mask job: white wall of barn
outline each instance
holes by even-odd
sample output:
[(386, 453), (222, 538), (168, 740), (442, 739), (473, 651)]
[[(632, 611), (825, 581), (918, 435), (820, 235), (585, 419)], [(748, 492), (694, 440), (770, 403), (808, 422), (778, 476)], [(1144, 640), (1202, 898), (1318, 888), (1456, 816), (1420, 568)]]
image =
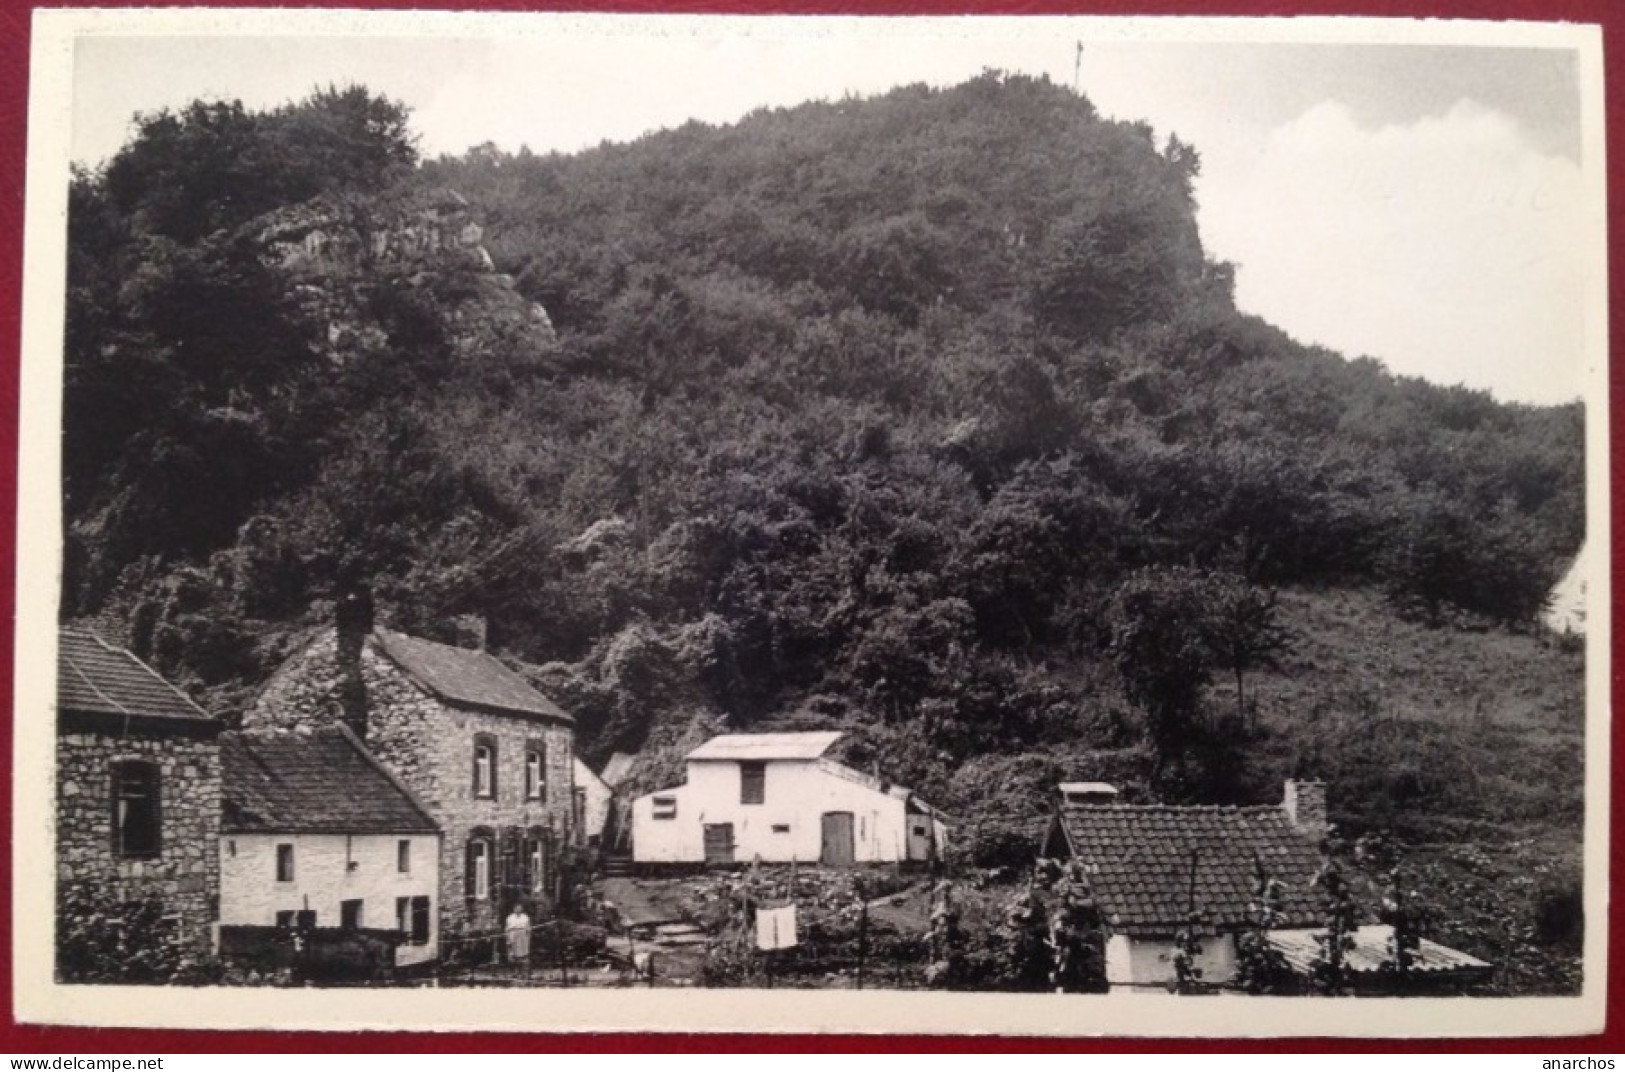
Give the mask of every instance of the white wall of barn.
[[(342, 901), (363, 900), (361, 927), (387, 929), (397, 927), (397, 898), (424, 896), (431, 898), (429, 941), (423, 945), (403, 945), (397, 948), (397, 964), (404, 965), (436, 959), (439, 939), (439, 880), (440, 838), (435, 835), (395, 835), (229, 834), (220, 835), (220, 921), (222, 925), (273, 926), (280, 911), (315, 910), (317, 927), (339, 927)], [(293, 845), (293, 881), (278, 881), (277, 846)], [(409, 870), (399, 870), (398, 842), (409, 841)]]
[[(759, 856), (764, 862), (818, 862), (822, 849), (822, 815), (831, 812), (847, 812), (853, 815), (854, 858), (858, 863), (903, 861), (909, 858), (910, 819), (901, 800), (829, 771), (816, 761), (767, 760), (762, 804), (741, 803), (741, 765), (736, 761), (690, 761), (686, 785), (640, 797), (633, 804), (633, 858), (640, 863), (698, 863), (704, 860), (704, 826), (712, 824), (732, 823), (736, 861), (747, 862)], [(669, 819), (653, 818), (656, 798), (676, 797), (676, 816)], [(929, 823), (929, 817), (914, 815), (916, 822)]]

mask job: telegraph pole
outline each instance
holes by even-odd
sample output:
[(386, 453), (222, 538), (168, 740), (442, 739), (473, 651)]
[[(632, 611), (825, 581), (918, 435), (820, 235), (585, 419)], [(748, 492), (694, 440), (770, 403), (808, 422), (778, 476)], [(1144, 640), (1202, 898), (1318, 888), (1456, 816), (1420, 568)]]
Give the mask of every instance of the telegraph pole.
[(1083, 42), (1079, 41), (1076, 44), (1075, 57), (1074, 80), (1074, 90), (1075, 94), (1081, 94), (1081, 64), (1084, 48)]

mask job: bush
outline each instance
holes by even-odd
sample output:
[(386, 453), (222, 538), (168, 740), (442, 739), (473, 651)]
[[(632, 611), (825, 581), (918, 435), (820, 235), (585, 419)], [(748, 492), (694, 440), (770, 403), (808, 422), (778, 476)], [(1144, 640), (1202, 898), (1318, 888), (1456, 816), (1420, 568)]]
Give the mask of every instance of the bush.
[(89, 883), (70, 883), (59, 888), (57, 917), (56, 968), (59, 980), (69, 983), (123, 983), (174, 984), (190, 982), (204, 967), (191, 953), (176, 917), (162, 900), (154, 896), (120, 901), (102, 887)]

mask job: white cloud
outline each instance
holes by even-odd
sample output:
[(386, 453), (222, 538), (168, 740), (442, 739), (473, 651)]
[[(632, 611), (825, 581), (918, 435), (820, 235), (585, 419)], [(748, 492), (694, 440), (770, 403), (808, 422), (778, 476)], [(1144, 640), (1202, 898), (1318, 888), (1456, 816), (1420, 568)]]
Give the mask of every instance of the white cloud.
[(1323, 102), (1273, 132), (1256, 155), (1207, 169), (1199, 188), (1204, 239), (1213, 255), (1238, 263), (1238, 303), (1299, 337), (1349, 354), (1379, 357), (1395, 372), (1494, 390), (1502, 398), (1539, 402), (1568, 401), (1582, 391), (1581, 179), (1573, 162), (1534, 150), (1513, 120), (1465, 99), (1445, 113), (1408, 124), (1363, 128), (1344, 104)]

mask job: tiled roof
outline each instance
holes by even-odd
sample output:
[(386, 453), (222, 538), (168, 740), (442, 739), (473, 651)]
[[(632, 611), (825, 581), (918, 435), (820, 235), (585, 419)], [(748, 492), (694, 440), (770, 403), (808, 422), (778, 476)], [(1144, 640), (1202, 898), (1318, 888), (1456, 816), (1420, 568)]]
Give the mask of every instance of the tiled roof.
[(436, 832), (436, 824), (401, 786), (394, 782), (347, 731), (335, 726), (306, 734), (260, 736), (235, 733), (221, 734), (223, 832), (248, 833), (410, 834)]
[(387, 656), (424, 687), (446, 702), (573, 723), (571, 716), (538, 692), (516, 673), (487, 653), (445, 645), (378, 628), (374, 634), (377, 645)]
[(59, 630), (57, 697), (59, 709), (63, 711), (213, 722), (212, 716), (132, 654), (108, 643), (92, 632), (72, 629)]
[(1282, 885), (1282, 927), (1309, 926), (1321, 922), (1320, 899), (1311, 884), (1321, 864), (1318, 848), (1311, 838), (1291, 825), (1284, 811), (1277, 806), (1229, 807), (1101, 804), (1066, 806), (1060, 812), (1073, 853), (1084, 864), (1096, 897), (1116, 931), (1132, 935), (1167, 935), (1181, 927), (1191, 913), (1194, 863), (1194, 903), (1209, 925), (1221, 931), (1238, 929), (1249, 923), (1256, 882), (1255, 861), (1261, 861), (1268, 874)]
[(841, 734), (835, 731), (804, 732), (722, 735), (711, 739), (686, 755), (688, 760), (765, 760), (774, 759), (807, 760), (816, 759), (831, 747)]
[[(1487, 974), (1493, 967), (1487, 962), (1424, 938), (1420, 942), (1410, 969), (1425, 974), (1457, 974), (1469, 976)], [(1389, 956), (1388, 943), (1392, 935), (1392, 926), (1378, 924), (1358, 927), (1353, 936), (1355, 945), (1345, 953), (1345, 963), (1349, 971), (1359, 974), (1375, 974), (1382, 971), (1382, 964)], [(1273, 930), (1268, 936), (1269, 943), (1283, 954), (1289, 965), (1300, 974), (1309, 974), (1319, 953), (1317, 937), (1325, 932), (1319, 929)]]

